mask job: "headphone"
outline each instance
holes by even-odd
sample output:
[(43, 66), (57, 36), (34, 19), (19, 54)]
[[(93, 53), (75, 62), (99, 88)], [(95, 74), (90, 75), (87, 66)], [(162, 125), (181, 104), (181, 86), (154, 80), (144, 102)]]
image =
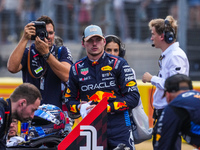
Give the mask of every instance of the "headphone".
[(173, 28), (171, 27), (170, 23), (166, 18), (164, 22), (165, 25), (163, 33), (164, 33), (164, 38), (166, 42), (166, 43), (170, 44), (174, 41), (175, 37), (175, 32)]
[(83, 30), (82, 39), (81, 39), (83, 43), (84, 41), (85, 35)]
[[(105, 37), (106, 41), (109, 39), (107, 38), (112, 38), (111, 40), (113, 41), (113, 39), (116, 39), (118, 41), (114, 41), (116, 43), (119, 45), (119, 56), (123, 58), (124, 58), (125, 54), (126, 51), (125, 46), (122, 42), (121, 44), (121, 40), (119, 39), (120, 38), (114, 35), (108, 35), (106, 36)], [(110, 43), (111, 41), (108, 42)], [(105, 44), (107, 45), (108, 43)]]

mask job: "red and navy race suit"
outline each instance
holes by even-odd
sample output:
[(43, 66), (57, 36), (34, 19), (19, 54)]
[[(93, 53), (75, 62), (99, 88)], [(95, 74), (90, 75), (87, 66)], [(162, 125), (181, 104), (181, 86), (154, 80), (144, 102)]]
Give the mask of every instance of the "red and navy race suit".
[(175, 146), (175, 142), (177, 138), (180, 133), (186, 141), (190, 144), (199, 148), (200, 148), (200, 92), (194, 91), (189, 91), (181, 94), (173, 100), (170, 103), (163, 111), (159, 120), (156, 127), (155, 126), (156, 142), (152, 144), (154, 145), (154, 150), (173, 150)]
[(11, 110), (11, 104), (10, 99), (3, 100), (5, 99), (1, 98), (0, 99), (0, 150), (6, 150), (6, 137), (11, 121), (11, 114), (10, 116)]
[(129, 146), (132, 141), (130, 139), (130, 133), (131, 125), (128, 110), (133, 108), (137, 106), (139, 101), (140, 96), (138, 91), (137, 84), (134, 78), (133, 72), (127, 62), (122, 58), (118, 57), (105, 53), (104, 53), (100, 59), (96, 62), (92, 62), (88, 57), (82, 59), (73, 64), (70, 71), (69, 80), (69, 85), (66, 92), (66, 103), (70, 111), (74, 113), (79, 113), (79, 107), (80, 101), (92, 101), (92, 103), (98, 103), (105, 96), (109, 98), (108, 103), (108, 120), (107, 127), (108, 145), (112, 149), (116, 147), (119, 143), (123, 143)]
[[(41, 55), (39, 55), (36, 49), (34, 44), (32, 44), (31, 47), (31, 56), (30, 68), (34, 71), (35, 68), (39, 68), (41, 65), (45, 71), (46, 68), (46, 71), (42, 78), (44, 78), (44, 89), (41, 89), (41, 76), (40, 78), (33, 78), (30, 74), (28, 70), (28, 63), (27, 65), (28, 54), (29, 48), (26, 48), (24, 53), (23, 56), (21, 63), (23, 67), (22, 70), (23, 76), (23, 80), (24, 84), (26, 82), (34, 84), (40, 91), (42, 95), (42, 98), (41, 105), (44, 104), (52, 104), (59, 107), (60, 108), (62, 108), (62, 103), (61, 80), (53, 71), (49, 65), (44, 59)], [(60, 57), (59, 61), (62, 62), (66, 62), (70, 64), (74, 63), (73, 62), (71, 52), (64, 46), (62, 46), (62, 49), (60, 53)], [(55, 46), (54, 44), (50, 50), (51, 54), (55, 56)]]

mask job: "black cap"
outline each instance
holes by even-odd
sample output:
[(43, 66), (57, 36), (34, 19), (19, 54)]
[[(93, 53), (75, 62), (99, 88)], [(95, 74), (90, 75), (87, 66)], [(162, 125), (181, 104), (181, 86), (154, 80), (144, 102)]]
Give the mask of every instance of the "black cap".
[[(187, 76), (183, 74), (176, 74), (166, 79), (165, 84), (165, 91), (170, 92), (176, 92), (180, 90), (192, 90), (193, 88), (191, 79)], [(181, 86), (180, 88), (179, 84), (183, 82), (184, 82), (188, 84), (188, 86)]]

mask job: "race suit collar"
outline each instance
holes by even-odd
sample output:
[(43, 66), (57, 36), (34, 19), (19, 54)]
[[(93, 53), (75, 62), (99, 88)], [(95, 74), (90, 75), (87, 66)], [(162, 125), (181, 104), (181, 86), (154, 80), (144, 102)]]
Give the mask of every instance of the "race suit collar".
[(105, 58), (106, 53), (104, 52), (102, 56), (97, 60), (96, 61), (92, 60), (90, 60), (87, 56), (87, 60), (90, 65), (91, 63), (91, 66), (94, 66), (99, 64), (103, 62)]

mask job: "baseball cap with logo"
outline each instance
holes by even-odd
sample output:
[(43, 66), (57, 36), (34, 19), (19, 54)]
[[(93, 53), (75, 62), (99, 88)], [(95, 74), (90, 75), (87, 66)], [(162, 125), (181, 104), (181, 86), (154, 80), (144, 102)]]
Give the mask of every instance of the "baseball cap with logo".
[(96, 25), (90, 25), (86, 27), (84, 31), (84, 40), (87, 41), (92, 37), (94, 36), (98, 36), (104, 39), (102, 31), (100, 27)]

